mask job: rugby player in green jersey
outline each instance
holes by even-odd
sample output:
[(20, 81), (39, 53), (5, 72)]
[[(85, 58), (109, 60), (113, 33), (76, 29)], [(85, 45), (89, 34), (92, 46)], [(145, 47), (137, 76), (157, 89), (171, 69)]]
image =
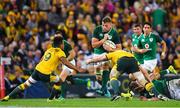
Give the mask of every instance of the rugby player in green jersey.
[[(94, 56), (106, 54), (107, 52), (111, 52), (121, 48), (120, 38), (117, 32), (113, 27), (111, 19), (109, 16), (107, 16), (102, 19), (102, 25), (98, 26), (94, 29), (92, 41), (92, 46), (94, 49)], [(96, 74), (100, 74), (97, 72), (101, 72), (102, 70), (102, 86), (101, 90), (97, 90), (97, 94), (98, 93), (107, 97), (111, 97), (111, 96), (107, 88), (107, 83), (109, 79), (109, 64), (111, 63), (107, 62), (99, 62), (101, 63), (97, 63), (94, 65)], [(116, 47), (114, 49), (108, 46), (103, 46), (103, 44), (106, 40), (110, 40), (115, 43)]]
[[(162, 77), (166, 74), (162, 73), (161, 72), (161, 76), (160, 80), (153, 80), (152, 82), (157, 91), (161, 94), (163, 95), (160, 95), (160, 96), (164, 95), (163, 96), (163, 98), (160, 97), (159, 99), (166, 100), (172, 99), (179, 100), (180, 100), (180, 80), (179, 76), (176, 76), (169, 78)], [(130, 87), (132, 90), (140, 93), (140, 99), (143, 100), (158, 100), (155, 98), (153, 98), (155, 97), (151, 95), (144, 89), (145, 88), (141, 86), (137, 80), (135, 80), (130, 83)]]
[(152, 33), (152, 29), (151, 24), (146, 22), (143, 27), (144, 34), (141, 38), (140, 41), (143, 48), (149, 50), (148, 52), (143, 53), (143, 57), (144, 61), (143, 68), (147, 69), (148, 71), (153, 72), (155, 71), (155, 68), (157, 64), (157, 60), (156, 56), (158, 44), (159, 43), (161, 44), (162, 48), (161, 58), (163, 59), (165, 58), (166, 48), (166, 44), (164, 40), (162, 40), (162, 38), (158, 35), (154, 33)]
[(143, 48), (140, 43), (140, 40), (143, 35), (142, 30), (142, 28), (140, 24), (135, 24), (133, 27), (133, 31), (134, 33), (132, 35), (132, 48), (131, 48), (135, 57), (140, 64), (143, 64), (144, 63), (143, 54), (144, 53), (148, 51), (147, 49), (143, 49)]

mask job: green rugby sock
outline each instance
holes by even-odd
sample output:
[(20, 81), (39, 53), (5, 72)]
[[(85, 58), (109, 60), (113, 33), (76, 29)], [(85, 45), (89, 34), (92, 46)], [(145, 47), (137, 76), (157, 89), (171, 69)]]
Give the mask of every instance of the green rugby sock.
[(109, 76), (110, 72), (106, 70), (104, 72), (103, 70), (102, 81), (102, 86), (101, 90), (106, 93), (107, 91), (107, 83), (109, 79)]

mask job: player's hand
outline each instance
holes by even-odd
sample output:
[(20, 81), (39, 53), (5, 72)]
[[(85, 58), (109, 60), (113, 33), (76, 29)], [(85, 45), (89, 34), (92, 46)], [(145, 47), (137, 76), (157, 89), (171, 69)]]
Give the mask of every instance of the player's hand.
[(103, 47), (106, 51), (111, 52), (115, 50), (109, 46), (105, 44), (103, 44)]
[(108, 40), (109, 35), (107, 34), (105, 34), (103, 39), (104, 41)]
[(81, 73), (83, 73), (87, 71), (86, 69), (81, 68), (80, 67), (78, 71)]
[(161, 59), (165, 59), (166, 55), (165, 52), (162, 52), (161, 55)]
[(88, 64), (92, 63), (92, 60), (91, 59), (87, 59), (86, 62), (86, 64)]
[(149, 51), (149, 49), (141, 49), (141, 53), (145, 53)]

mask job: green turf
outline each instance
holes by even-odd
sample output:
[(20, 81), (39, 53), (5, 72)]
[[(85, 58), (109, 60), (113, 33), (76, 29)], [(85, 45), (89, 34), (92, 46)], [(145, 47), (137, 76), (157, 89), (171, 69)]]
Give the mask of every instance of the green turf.
[(0, 107), (8, 106), (9, 107), (15, 106), (16, 107), (180, 107), (180, 102), (178, 101), (173, 100), (169, 101), (140, 101), (136, 99), (130, 100), (132, 101), (127, 101), (123, 99), (118, 100), (114, 102), (109, 101), (109, 99), (105, 98), (98, 98), (84, 99), (80, 98), (82, 99), (74, 98), (76, 99), (67, 99), (63, 101), (59, 102), (60, 101), (47, 102), (46, 99), (12, 99), (7, 102), (0, 102)]

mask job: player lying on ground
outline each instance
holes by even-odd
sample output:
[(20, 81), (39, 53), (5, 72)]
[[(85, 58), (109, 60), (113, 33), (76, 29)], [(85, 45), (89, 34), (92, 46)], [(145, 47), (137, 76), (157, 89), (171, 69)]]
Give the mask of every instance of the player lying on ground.
[[(110, 83), (114, 91), (114, 95), (112, 99), (111, 100), (113, 101), (119, 99), (121, 97), (119, 91), (119, 84), (118, 79), (119, 75), (123, 74), (124, 73), (132, 74), (143, 86), (147, 91), (153, 93), (157, 98), (159, 94), (157, 91), (154, 87), (152, 83), (148, 73), (144, 69), (139, 66), (136, 60), (132, 54), (128, 52), (122, 50), (118, 50), (104, 55), (102, 55), (98, 57), (90, 59), (87, 60), (87, 64), (91, 63), (95, 63), (101, 61), (111, 60), (113, 64), (113, 67), (110, 73)], [(149, 81), (145, 80), (148, 79)], [(143, 74), (144, 72), (144, 76)]]
[(80, 72), (84, 72), (87, 70), (79, 68), (78, 68), (73, 65), (66, 59), (66, 55), (65, 54), (63, 50), (62, 52), (63, 46), (64, 48), (63, 40), (62, 36), (58, 36), (54, 38), (53, 43), (53, 47), (48, 49), (44, 54), (41, 60), (36, 66), (33, 73), (32, 74), (29, 78), (25, 83), (21, 84), (17, 87), (8, 95), (1, 100), (2, 101), (8, 101), (11, 97), (12, 99), (13, 95), (17, 94), (17, 93), (22, 91), (29, 87), (33, 84), (37, 82), (37, 81), (50, 82), (56, 82), (57, 84), (61, 84), (63, 82), (61, 78), (58, 77), (60, 76), (51, 76), (51, 74), (57, 67), (60, 63), (62, 63), (70, 68)]
[[(164, 100), (168, 100), (168, 98), (171, 99), (180, 100), (180, 79), (178, 76), (175, 78), (166, 79), (158, 80), (153, 80), (152, 82), (157, 91), (163, 95), (164, 95)], [(140, 99), (143, 100), (148, 100), (155, 99), (153, 95), (149, 94), (146, 90), (139, 82), (140, 81), (135, 80), (133, 81), (131, 81), (130, 86), (129, 84), (131, 90), (136, 91), (134, 92), (139, 92), (140, 94)]]
[[(171, 68), (167, 70), (160, 71), (159, 75), (157, 76), (153, 76), (155, 75), (152, 73), (150, 74), (150, 78), (153, 79), (152, 81), (154, 85), (158, 92), (165, 96), (167, 96), (165, 97), (164, 96), (164, 100), (168, 100), (168, 98), (166, 98), (166, 97), (171, 97), (168, 95), (169, 93), (167, 89), (166, 83), (168, 83), (168, 81), (172, 80), (172, 78), (171, 79), (167, 78), (169, 79), (165, 79), (164, 75), (169, 74), (169, 72), (174, 74), (177, 76), (173, 77), (173, 79), (173, 80), (178, 79), (179, 79), (179, 76), (178, 76), (176, 71), (173, 66), (170, 66)], [(139, 89), (136, 91), (140, 91), (141, 89), (142, 93), (141, 91), (140, 94), (143, 100), (147, 100), (148, 97), (149, 98), (150, 98), (152, 99), (148, 99), (149, 100), (157, 100), (157, 98), (154, 98), (152, 94), (152, 96), (150, 95), (149, 94), (141, 85), (139, 85), (138, 81), (130, 74), (129, 73), (129, 78), (132, 80), (130, 84), (130, 88), (132, 88), (127, 92), (129, 93), (121, 93), (121, 96), (126, 98), (128, 100), (132, 99), (134, 93), (130, 90), (132, 89), (134, 90)], [(155, 80), (156, 79), (154, 77), (156, 77), (157, 79), (161, 79), (159, 80)], [(176, 86), (173, 86), (173, 87), (174, 88)], [(171, 84), (174, 85), (175, 85), (176, 84)], [(179, 92), (178, 89), (177, 91)], [(175, 91), (174, 93), (176, 93)], [(178, 96), (177, 94), (176, 96)], [(142, 90), (143, 89), (145, 90)]]
[[(62, 83), (61, 85), (57, 84), (54, 84), (52, 90), (51, 89), (51, 94), (48, 100), (49, 101), (53, 99), (54, 99), (54, 97), (59, 93), (60, 87), (61, 89), (61, 97), (60, 95), (59, 100), (61, 100), (65, 98), (65, 93), (64, 95), (65, 89), (65, 85), (66, 81), (65, 81), (68, 76), (74, 74), (72, 73), (76, 74), (76, 72), (72, 69), (64, 65), (62, 67), (63, 70), (61, 71), (63, 72), (57, 73), (59, 71), (58, 69), (60, 68), (57, 68), (57, 72), (56, 70), (54, 70), (56, 74), (60, 75), (61, 81), (62, 79)], [(75, 56), (75, 52), (70, 44), (65, 40), (63, 40), (63, 49), (62, 49), (64, 52), (66, 56), (68, 61), (74, 65), (76, 65), (75, 60), (76, 59), (74, 59), (76, 55)], [(87, 82), (89, 82), (89, 80), (82, 79), (76, 78), (77, 79), (72, 79), (72, 77), (69, 77), (70, 80), (72, 84), (76, 83), (77, 84), (87, 84)], [(55, 37), (58, 36), (62, 36), (60, 31), (58, 31), (55, 33)], [(88, 85), (89, 84), (91, 83), (88, 83)]]

